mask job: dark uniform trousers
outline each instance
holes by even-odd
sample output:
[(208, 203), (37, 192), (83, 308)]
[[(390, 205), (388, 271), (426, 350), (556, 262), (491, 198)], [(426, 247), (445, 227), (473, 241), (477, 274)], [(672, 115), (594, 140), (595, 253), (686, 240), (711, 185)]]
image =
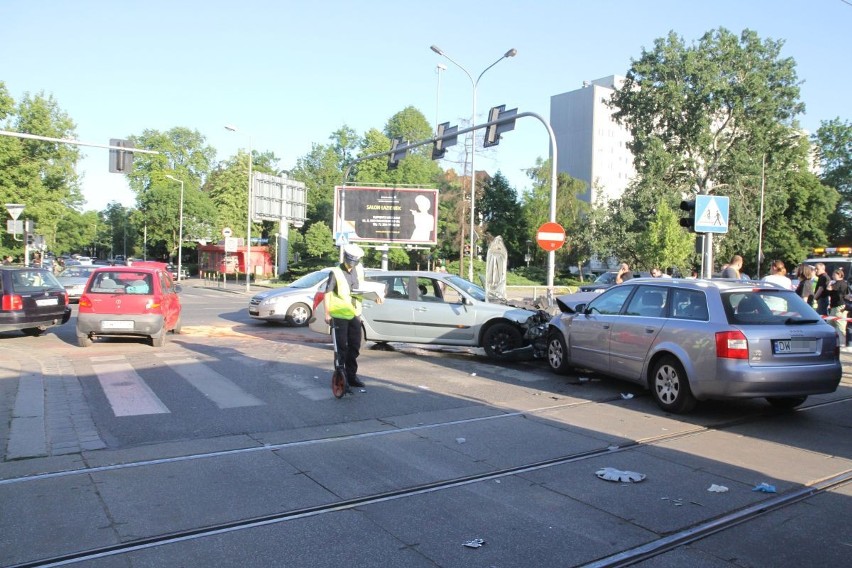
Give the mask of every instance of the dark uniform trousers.
[(362, 326), (360, 316), (356, 316), (349, 320), (337, 318), (333, 318), (335, 338), (338, 354), (337, 366), (345, 368), (346, 375), (348, 379), (352, 379), (356, 378), (358, 367), (357, 359), (360, 353), (362, 337)]

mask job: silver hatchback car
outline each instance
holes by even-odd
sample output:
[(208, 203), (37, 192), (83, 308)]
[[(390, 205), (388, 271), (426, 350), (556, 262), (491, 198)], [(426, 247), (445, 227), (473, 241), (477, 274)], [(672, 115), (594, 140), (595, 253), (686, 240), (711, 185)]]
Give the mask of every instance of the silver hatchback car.
[(581, 297), (573, 305), (569, 296), (558, 299), (562, 314), (551, 319), (548, 340), (548, 362), (554, 371), (565, 372), (572, 367), (589, 369), (647, 386), (659, 407), (671, 413), (689, 412), (699, 400), (765, 397), (774, 407), (791, 408), (802, 404), (808, 395), (834, 392), (838, 386), (842, 372), (835, 330), (795, 293), (758, 282), (642, 278), (612, 287), (591, 300)]
[[(525, 325), (531, 317), (537, 316), (537, 312), (501, 303), (485, 301), (485, 290), (458, 276), (445, 273), (413, 271), (387, 271), (366, 274), (366, 281), (384, 284), (385, 300), (381, 304), (367, 300), (363, 301), (363, 339), (376, 342), (391, 342), (482, 347), (488, 357), (505, 358), (508, 352), (521, 348), (530, 343), (525, 337)], [(312, 330), (325, 334), (330, 332), (324, 320), (325, 314), (320, 292), (315, 299), (315, 315), (310, 324)]]

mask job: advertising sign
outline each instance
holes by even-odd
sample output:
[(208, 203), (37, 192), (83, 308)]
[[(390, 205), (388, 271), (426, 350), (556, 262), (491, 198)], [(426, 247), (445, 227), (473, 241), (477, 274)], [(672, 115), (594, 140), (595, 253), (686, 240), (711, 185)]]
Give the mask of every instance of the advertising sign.
[(439, 193), (437, 189), (341, 186), (336, 186), (335, 191), (335, 203), (334, 230), (335, 235), (346, 234), (349, 242), (367, 242), (436, 245), (437, 241), (437, 217)]

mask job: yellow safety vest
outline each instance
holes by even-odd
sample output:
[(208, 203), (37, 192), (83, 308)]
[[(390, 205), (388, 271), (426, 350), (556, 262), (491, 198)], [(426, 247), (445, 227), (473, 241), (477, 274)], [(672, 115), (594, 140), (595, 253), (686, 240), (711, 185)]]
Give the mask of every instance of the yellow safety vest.
[[(352, 297), (348, 282), (343, 270), (339, 266), (331, 269), (332, 274), (334, 274), (336, 283), (336, 289), (331, 293), (329, 303), (329, 312), (331, 317), (341, 319), (350, 320), (362, 314), (362, 300)], [(359, 264), (354, 267), (359, 283), (363, 281), (364, 276), (363, 267)]]

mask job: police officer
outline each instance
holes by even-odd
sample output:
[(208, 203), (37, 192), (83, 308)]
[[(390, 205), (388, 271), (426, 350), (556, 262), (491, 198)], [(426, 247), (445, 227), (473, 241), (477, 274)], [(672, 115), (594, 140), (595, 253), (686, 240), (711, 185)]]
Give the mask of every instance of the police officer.
[(359, 288), (365, 276), (361, 262), (364, 255), (363, 249), (356, 244), (350, 243), (343, 247), (343, 262), (331, 270), (323, 300), (325, 311), (325, 319), (332, 327), (337, 349), (337, 357), (336, 366), (344, 368), (348, 386), (365, 387), (364, 383), (357, 376), (358, 365), (357, 360), (360, 353), (362, 330), (361, 318), (362, 302), (360, 298), (352, 295), (352, 290)]

